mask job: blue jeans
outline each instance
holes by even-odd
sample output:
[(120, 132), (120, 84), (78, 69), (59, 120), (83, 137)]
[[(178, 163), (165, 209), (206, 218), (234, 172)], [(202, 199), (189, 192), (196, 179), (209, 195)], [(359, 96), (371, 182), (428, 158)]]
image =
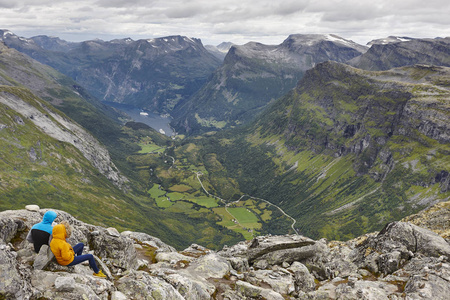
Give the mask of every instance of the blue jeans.
[(94, 271), (96, 273), (100, 272), (99, 271), (94, 258), (92, 254), (86, 254), (82, 255), (83, 249), (84, 249), (84, 245), (85, 244), (81, 243), (76, 244), (73, 248), (75, 255), (74, 260), (67, 266), (72, 266), (88, 260), (90, 266)]

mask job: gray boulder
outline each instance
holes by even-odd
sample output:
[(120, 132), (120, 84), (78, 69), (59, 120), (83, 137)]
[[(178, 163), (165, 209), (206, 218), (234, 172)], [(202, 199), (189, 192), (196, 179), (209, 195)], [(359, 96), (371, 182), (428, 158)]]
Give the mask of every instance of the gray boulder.
[(199, 279), (194, 278), (188, 275), (174, 273), (163, 276), (164, 280), (172, 285), (185, 299), (190, 300), (207, 300), (211, 299), (211, 295), (214, 293), (215, 289), (214, 285), (211, 284), (206, 281)]
[(241, 257), (226, 257), (227, 261), (230, 263), (232, 268), (237, 271), (242, 273), (244, 272), (248, 272), (250, 268), (249, 265), (247, 258)]
[(31, 282), (35, 288), (33, 297), (37, 298), (56, 299), (102, 299), (107, 300), (114, 289), (113, 283), (107, 280), (92, 276), (88, 276), (81, 274), (62, 272), (53, 272), (38, 270), (31, 272)]
[(130, 238), (139, 244), (143, 244), (156, 248), (161, 251), (164, 252), (176, 252), (175, 248), (163, 242), (158, 238), (148, 235), (149, 234), (138, 232), (124, 231), (120, 233), (124, 237)]
[(215, 279), (220, 280), (230, 273), (232, 269), (230, 263), (224, 258), (215, 253), (211, 253), (193, 260), (185, 269), (179, 269), (179, 274), (184, 276), (187, 279), (192, 282), (191, 285), (195, 287), (196, 293), (203, 295), (200, 299), (208, 299), (203, 297), (206, 295), (212, 296), (216, 289), (215, 285), (213, 283)]
[(314, 255), (317, 250), (314, 246), (316, 242), (315, 241), (305, 237), (296, 235), (291, 235), (287, 236), (278, 236), (258, 237), (253, 240), (248, 248), (247, 253), (249, 263), (253, 263), (257, 260), (265, 259), (270, 264), (280, 264), (284, 262), (291, 262), (301, 260)]
[(353, 260), (358, 266), (367, 268), (373, 272), (380, 272), (384, 274), (391, 274), (404, 265), (409, 260), (416, 255), (422, 255), (430, 257), (438, 257), (442, 255), (450, 257), (450, 246), (442, 237), (431, 231), (409, 223), (399, 222), (393, 222), (388, 224), (375, 236), (370, 236), (363, 242), (357, 246), (353, 254)]
[(316, 242), (314, 246), (318, 250), (316, 254), (302, 261), (302, 263), (306, 265), (314, 277), (320, 280), (326, 280), (333, 279), (337, 277), (343, 277), (354, 276), (358, 270), (358, 266), (352, 262), (352, 254), (353, 248), (352, 242), (331, 242), (327, 244), (326, 240), (323, 239)]
[(280, 294), (270, 289), (264, 288), (250, 284), (250, 283), (242, 281), (237, 281), (236, 284), (236, 292), (241, 298), (239, 299), (256, 299), (279, 300), (284, 300), (285, 298)]
[(400, 251), (394, 251), (390, 253), (385, 253), (378, 256), (377, 259), (378, 269), (384, 274), (391, 274), (400, 268), (400, 265), (404, 263), (405, 261), (406, 260), (402, 259), (402, 255)]
[(414, 258), (405, 266), (403, 270), (400, 270), (394, 274), (400, 275), (405, 274), (409, 274), (406, 284), (404, 288), (404, 293), (411, 299), (447, 299), (450, 294), (450, 265), (447, 258), (443, 257), (438, 258), (428, 257), (423, 257), (419, 258)]
[[(158, 264), (154, 264), (150, 266), (152, 273), (164, 279), (177, 289), (181, 295), (187, 299), (210, 299), (216, 290), (215, 282), (221, 280), (230, 274), (232, 270), (231, 266), (227, 259), (220, 256), (216, 253), (212, 253), (196, 258), (190, 256), (186, 256), (179, 253), (157, 253)], [(161, 261), (161, 257), (166, 257), (166, 261)], [(167, 260), (171, 260), (169, 263)]]
[(46, 268), (52, 261), (56, 263), (55, 257), (51, 251), (50, 247), (47, 245), (43, 245), (40, 250), (39, 253), (35, 257), (33, 265), (34, 269), (41, 270)]
[(187, 248), (182, 251), (182, 254), (189, 256), (196, 257), (200, 257), (206, 255), (210, 253), (213, 253), (213, 251), (202, 246), (197, 244), (192, 244)]
[(170, 284), (158, 277), (152, 276), (144, 271), (133, 271), (118, 280), (116, 286), (120, 292), (127, 296), (128, 299), (149, 299), (162, 300), (167, 299), (180, 300), (184, 300), (183, 296)]
[(299, 262), (294, 262), (287, 270), (293, 273), (294, 277), (295, 288), (295, 292), (303, 291), (304, 292), (309, 292), (314, 290), (316, 285), (314, 276), (311, 275), (307, 267)]
[(397, 292), (397, 286), (392, 284), (387, 283), (383, 283), (371, 281), (358, 281), (354, 282), (343, 283), (338, 285), (335, 290), (336, 295), (336, 299), (352, 299), (356, 300), (363, 299), (367, 299), (388, 300), (393, 298), (389, 296), (391, 296)]
[(201, 257), (191, 263), (184, 271), (204, 279), (213, 278), (222, 278), (229, 273), (232, 268), (229, 262), (224, 258), (220, 256), (215, 253), (212, 253)]
[(272, 290), (282, 295), (287, 295), (291, 294), (295, 291), (296, 287), (294, 277), (290, 272), (282, 268), (278, 268), (274, 270), (258, 270), (250, 273), (246, 278), (248, 282), (256, 286), (268, 285)]
[(413, 253), (419, 253), (428, 256), (438, 257), (442, 255), (450, 256), (450, 246), (442, 237), (431, 231), (409, 223), (401, 222), (393, 222), (387, 224), (383, 230), (382, 229), (373, 241), (376, 242), (375, 249), (384, 253), (398, 250), (403, 253), (410, 251)]
[(166, 262), (173, 265), (182, 263), (186, 266), (195, 259), (195, 258), (188, 256), (182, 254), (177, 252), (160, 252), (156, 254), (155, 259), (158, 262)]
[(75, 290), (75, 285), (76, 283), (74, 278), (72, 277), (57, 277), (54, 282), (55, 290), (58, 292), (71, 292)]
[(17, 266), (16, 256), (15, 252), (11, 251), (11, 247), (4, 244), (0, 244), (0, 298), (7, 299), (24, 299), (26, 294), (29, 293), (29, 288), (26, 284), (26, 282), (19, 272)]
[(16, 219), (8, 218), (7, 211), (2, 213), (3, 216), (0, 215), (0, 241), (4, 241), (2, 242), (6, 244), (8, 243), (17, 235), (18, 231), (22, 231), (26, 229), (26, 225), (25, 222), (19, 219)]
[(245, 257), (248, 261), (249, 265), (253, 265), (259, 261), (264, 260), (270, 265), (280, 265), (284, 262), (290, 263), (308, 258), (317, 254), (322, 249), (315, 247), (316, 241), (299, 235), (287, 235), (283, 236), (262, 236), (254, 238), (251, 242), (241, 242), (234, 246), (225, 248), (219, 252), (220, 255), (226, 257)]
[(130, 269), (136, 269), (138, 265), (136, 249), (132, 240), (117, 234), (111, 233), (111, 230), (102, 229), (98, 228), (98, 230), (91, 232), (88, 237), (90, 247), (98, 257), (101, 257), (103, 262), (114, 272)]

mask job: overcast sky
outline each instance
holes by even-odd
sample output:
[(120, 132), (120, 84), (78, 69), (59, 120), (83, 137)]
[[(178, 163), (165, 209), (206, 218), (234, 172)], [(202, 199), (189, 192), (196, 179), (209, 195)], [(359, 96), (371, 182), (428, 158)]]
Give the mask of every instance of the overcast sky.
[(450, 0), (444, 0), (263, 0), (256, 1), (242, 0), (67, 0), (0, 0), (0, 29), (8, 29), (19, 36), (28, 37), (39, 35), (56, 36), (69, 41), (80, 41), (98, 38), (105, 40), (130, 37), (135, 39), (162, 37), (172, 35), (182, 35), (201, 39), (204, 44), (216, 45), (225, 41), (241, 44), (251, 41), (277, 45), (287, 38), (289, 34), (306, 33), (336, 34), (364, 45), (373, 39), (386, 37), (390, 35), (413, 37), (417, 38), (450, 36)]

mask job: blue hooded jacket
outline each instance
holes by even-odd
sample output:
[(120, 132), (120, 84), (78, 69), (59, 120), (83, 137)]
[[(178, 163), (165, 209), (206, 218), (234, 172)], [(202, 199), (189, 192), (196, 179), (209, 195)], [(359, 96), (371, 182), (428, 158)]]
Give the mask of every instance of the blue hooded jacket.
[(34, 225), (33, 225), (31, 229), (36, 229), (44, 231), (50, 234), (51, 236), (53, 228), (52, 224), (54, 220), (55, 220), (57, 216), (56, 212), (50, 210), (45, 213), (41, 222)]

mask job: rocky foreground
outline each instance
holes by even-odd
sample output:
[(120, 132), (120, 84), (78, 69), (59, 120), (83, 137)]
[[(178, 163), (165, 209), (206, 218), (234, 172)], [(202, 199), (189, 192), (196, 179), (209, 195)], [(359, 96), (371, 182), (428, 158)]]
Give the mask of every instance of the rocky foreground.
[[(87, 264), (65, 267), (56, 264), (48, 248), (44, 246), (39, 254), (35, 254), (25, 238), (32, 225), (40, 221), (47, 210), (29, 205), (25, 210), (5, 211), (0, 213), (0, 299), (230, 299), (419, 299), (450, 299), (450, 245), (447, 240), (432, 231), (407, 222), (395, 222), (387, 224), (379, 233), (368, 234), (347, 242), (328, 242), (324, 239), (316, 241), (299, 235), (273, 236), (261, 236), (215, 252), (194, 244), (182, 251), (177, 251), (157, 238), (138, 232), (119, 232), (113, 228), (105, 228), (84, 223), (62, 211), (58, 211), (58, 222), (66, 220), (74, 227), (69, 243), (84, 242), (89, 252), (94, 254), (100, 267), (109, 278), (103, 279), (92, 276), (92, 272)], [(419, 224), (438, 224), (447, 239), (450, 226), (448, 203), (434, 210), (431, 217)], [(417, 224), (419, 217), (413, 218)]]

